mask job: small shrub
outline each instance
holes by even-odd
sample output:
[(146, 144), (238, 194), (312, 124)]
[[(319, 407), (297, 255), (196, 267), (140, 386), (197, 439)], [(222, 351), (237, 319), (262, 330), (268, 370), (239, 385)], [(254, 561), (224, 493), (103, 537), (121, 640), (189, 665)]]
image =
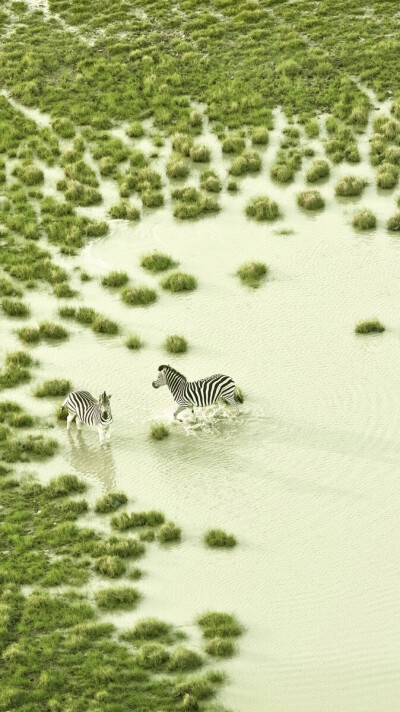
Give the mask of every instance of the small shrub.
[(280, 216), (278, 204), (266, 196), (259, 196), (250, 200), (246, 207), (246, 215), (258, 221), (271, 221), (276, 219)]
[(123, 286), (129, 281), (129, 277), (126, 272), (118, 271), (110, 271), (107, 275), (103, 276), (101, 282), (103, 286), (114, 288), (118, 288)]
[(127, 496), (122, 492), (111, 492), (104, 495), (96, 501), (95, 508), (95, 513), (108, 513), (113, 512), (121, 506), (127, 503)]
[(197, 282), (194, 276), (180, 272), (173, 272), (163, 279), (161, 283), (162, 288), (169, 291), (175, 293), (194, 290), (197, 286)]
[(185, 338), (181, 336), (177, 335), (169, 335), (166, 339), (164, 346), (165, 350), (169, 353), (177, 354), (178, 353), (185, 353), (187, 350), (187, 342)]
[(177, 266), (177, 263), (169, 256), (162, 253), (154, 252), (147, 255), (144, 255), (141, 259), (141, 266), (152, 273), (156, 273), (170, 269)]
[(36, 397), (53, 397), (64, 396), (68, 394), (72, 389), (70, 381), (66, 379), (53, 379), (45, 381), (42, 385), (37, 387), (35, 394)]
[(1, 303), (3, 310), (8, 316), (15, 317), (28, 317), (30, 313), (29, 307), (24, 303), (20, 301), (9, 298), (4, 298)]
[(321, 209), (325, 206), (325, 202), (319, 191), (316, 189), (309, 189), (301, 192), (297, 194), (297, 201), (298, 205), (306, 210), (316, 210)]
[(254, 127), (251, 132), (251, 140), (254, 145), (267, 145), (269, 141), (269, 133), (267, 127), (263, 126)]
[(228, 638), (222, 637), (217, 636), (217, 637), (210, 639), (207, 643), (205, 647), (206, 653), (214, 657), (225, 658), (232, 657), (235, 651), (235, 646), (232, 640)]
[(99, 608), (110, 611), (121, 609), (132, 609), (137, 603), (140, 597), (139, 593), (135, 588), (129, 587), (120, 587), (116, 588), (111, 588), (98, 590), (95, 594), (95, 599)]
[(172, 522), (165, 522), (160, 528), (158, 532), (157, 538), (160, 543), (165, 543), (176, 542), (181, 540), (181, 528), (176, 525)]
[(203, 659), (198, 653), (182, 646), (180, 646), (174, 650), (170, 658), (168, 665), (168, 670), (171, 672), (178, 672), (191, 671), (197, 669), (203, 665)]
[(353, 227), (360, 230), (368, 230), (372, 229), (376, 227), (376, 217), (370, 209), (366, 208), (358, 211), (354, 214), (352, 222)]
[(309, 169), (306, 174), (306, 178), (308, 182), (314, 182), (322, 179), (328, 176), (330, 172), (330, 168), (329, 164), (326, 160), (320, 159), (316, 159), (313, 163)]
[(157, 422), (152, 424), (150, 431), (151, 437), (155, 440), (161, 440), (169, 436), (169, 427), (164, 424), (160, 422)]
[(92, 323), (92, 328), (95, 333), (111, 335), (116, 335), (119, 331), (119, 327), (117, 323), (107, 318), (100, 315), (97, 315)]
[(50, 340), (63, 340), (68, 338), (68, 333), (63, 326), (49, 322), (42, 322), (39, 326), (40, 335), (45, 339)]
[(17, 333), (19, 338), (23, 343), (30, 344), (35, 344), (39, 342), (41, 337), (39, 329), (31, 327), (22, 327)]
[(269, 269), (265, 263), (255, 262), (249, 262), (244, 264), (238, 269), (237, 274), (240, 278), (243, 283), (249, 286), (254, 287), (258, 287), (262, 279), (266, 277), (268, 273)]
[(353, 197), (361, 195), (361, 194), (367, 184), (368, 186), (368, 181), (362, 179), (355, 176), (345, 176), (340, 179), (337, 184), (335, 188), (335, 195), (342, 197)]
[(131, 306), (145, 306), (151, 304), (155, 302), (157, 298), (157, 294), (155, 290), (144, 286), (135, 288), (125, 287), (121, 292), (121, 297), (124, 303)]
[(380, 323), (378, 319), (370, 320), (358, 323), (355, 328), (355, 333), (360, 334), (381, 333), (385, 331), (385, 327)]
[(100, 557), (95, 560), (94, 567), (97, 572), (105, 576), (112, 578), (116, 578), (120, 576), (125, 573), (126, 567), (124, 563), (120, 557), (112, 555)]
[(128, 349), (132, 350), (136, 350), (140, 349), (143, 345), (143, 343), (140, 338), (140, 337), (134, 334), (132, 334), (126, 339), (125, 343)]
[(400, 231), (400, 210), (399, 210), (394, 213), (394, 215), (389, 218), (387, 222), (387, 226), (388, 230), (393, 231)]
[(197, 621), (205, 638), (211, 638), (219, 637), (228, 638), (236, 637), (242, 634), (243, 630), (242, 626), (239, 624), (234, 615), (226, 613), (212, 612), (205, 612)]

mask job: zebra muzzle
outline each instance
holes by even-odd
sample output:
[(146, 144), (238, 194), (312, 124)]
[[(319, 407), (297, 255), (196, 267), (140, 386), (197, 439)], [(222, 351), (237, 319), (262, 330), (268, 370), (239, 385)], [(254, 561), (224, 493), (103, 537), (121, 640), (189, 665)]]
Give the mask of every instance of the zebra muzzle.
[(153, 381), (152, 384), (153, 388), (157, 389), (159, 387), (155, 381)]

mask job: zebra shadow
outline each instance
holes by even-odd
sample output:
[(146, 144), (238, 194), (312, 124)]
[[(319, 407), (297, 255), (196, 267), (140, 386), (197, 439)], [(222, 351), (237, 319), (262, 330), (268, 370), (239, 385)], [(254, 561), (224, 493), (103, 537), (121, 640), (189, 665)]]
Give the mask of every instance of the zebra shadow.
[(100, 447), (97, 437), (93, 440), (93, 435), (83, 429), (80, 431), (71, 428), (67, 433), (68, 443), (68, 448), (66, 448), (66, 459), (74, 470), (94, 481), (101, 484), (103, 490), (108, 491), (115, 489), (116, 485), (116, 466), (110, 443), (104, 444)]

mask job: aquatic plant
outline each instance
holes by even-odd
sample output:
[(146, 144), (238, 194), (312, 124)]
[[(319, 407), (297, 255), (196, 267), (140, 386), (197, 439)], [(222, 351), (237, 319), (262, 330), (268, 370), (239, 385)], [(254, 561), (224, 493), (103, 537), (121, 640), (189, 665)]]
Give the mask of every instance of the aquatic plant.
[(135, 121), (130, 124), (126, 130), (127, 135), (132, 138), (140, 138), (145, 135), (144, 134), (145, 132), (142, 123), (139, 121)]
[(358, 323), (355, 328), (355, 333), (360, 334), (378, 333), (382, 333), (385, 329), (385, 328), (378, 319), (374, 319)]
[(209, 148), (204, 145), (193, 145), (190, 150), (190, 158), (195, 162), (209, 162), (211, 157), (211, 153)]
[(161, 286), (162, 288), (171, 292), (176, 293), (194, 290), (197, 286), (197, 282), (196, 278), (192, 275), (180, 272), (172, 272), (161, 281)]
[(67, 118), (57, 118), (52, 121), (52, 127), (55, 132), (60, 136), (65, 139), (69, 139), (74, 137), (76, 132), (75, 127), (71, 120)]
[(226, 533), (221, 529), (209, 529), (204, 536), (204, 541), (206, 545), (212, 548), (231, 548), (235, 546), (237, 542), (235, 537)]
[(243, 283), (249, 286), (254, 287), (258, 287), (260, 283), (268, 274), (269, 270), (268, 266), (264, 263), (258, 262), (249, 262), (244, 264), (238, 269), (237, 274)]
[(216, 193), (222, 191), (222, 183), (216, 173), (212, 170), (208, 170), (201, 173), (200, 178), (200, 187), (204, 190)]
[(119, 325), (115, 322), (106, 317), (97, 314), (92, 323), (92, 329), (95, 333), (111, 335), (115, 335), (119, 333)]
[(30, 344), (36, 344), (40, 341), (41, 335), (39, 329), (32, 327), (27, 326), (18, 330), (17, 333), (19, 338), (23, 343)]
[(222, 151), (225, 153), (242, 153), (245, 148), (245, 141), (242, 136), (232, 134), (225, 137), (222, 142)]
[(110, 611), (123, 609), (130, 610), (136, 606), (140, 597), (139, 592), (134, 588), (125, 586), (97, 590), (95, 594), (95, 600), (97, 605), (100, 609)]
[(125, 344), (129, 350), (138, 350), (143, 347), (143, 343), (139, 336), (135, 334), (132, 334), (127, 337)]
[(183, 159), (178, 156), (172, 155), (167, 163), (166, 170), (168, 177), (173, 179), (182, 178), (186, 178), (189, 173), (189, 167), (187, 163)]
[(400, 210), (397, 210), (394, 214), (394, 215), (389, 218), (387, 222), (387, 229), (390, 231), (400, 231)]
[(113, 512), (128, 501), (127, 496), (122, 492), (110, 492), (104, 495), (96, 501), (95, 508), (95, 513), (108, 513)]
[(251, 140), (253, 145), (267, 145), (269, 141), (269, 132), (267, 127), (263, 126), (259, 126), (253, 128), (250, 133)]
[(163, 670), (170, 657), (170, 654), (168, 650), (158, 643), (144, 643), (135, 657), (136, 665), (147, 670), (159, 671)]
[(8, 316), (13, 317), (25, 317), (29, 316), (30, 312), (29, 308), (26, 304), (21, 301), (11, 299), (6, 297), (2, 299), (1, 305), (3, 310)]
[(140, 264), (144, 268), (149, 271), (153, 273), (158, 273), (177, 266), (179, 264), (168, 255), (163, 253), (156, 252), (155, 252), (142, 256)]
[(76, 290), (73, 290), (67, 282), (61, 282), (53, 286), (53, 291), (56, 297), (61, 298), (74, 298), (77, 294)]
[(319, 131), (320, 133), (318, 121), (315, 119), (310, 119), (305, 123), (304, 127), (307, 137), (311, 139), (319, 136)]
[(155, 302), (157, 298), (157, 293), (154, 289), (143, 286), (134, 288), (130, 287), (126, 287), (121, 291), (121, 295), (122, 301), (126, 304), (130, 306), (145, 306), (151, 304)]
[(104, 286), (114, 288), (118, 288), (125, 285), (129, 281), (129, 277), (127, 273), (122, 271), (112, 271), (102, 277), (101, 284)]
[(232, 180), (230, 180), (227, 185), (227, 190), (230, 192), (237, 192), (238, 190), (238, 185), (236, 181)]
[(0, 278), (0, 297), (22, 297), (22, 290), (14, 286), (12, 282), (6, 278)]
[(164, 544), (166, 543), (177, 542), (181, 540), (181, 528), (176, 525), (173, 522), (169, 521), (163, 524), (160, 528), (158, 532), (157, 537), (159, 542)]
[(197, 622), (200, 627), (205, 638), (213, 638), (217, 637), (230, 638), (236, 637), (242, 634), (243, 628), (237, 620), (234, 615), (226, 613), (216, 612), (206, 612), (198, 618)]
[(198, 653), (183, 646), (179, 646), (171, 654), (168, 664), (168, 670), (171, 672), (177, 672), (192, 671), (197, 669), (203, 665), (203, 658)]
[(271, 221), (277, 219), (280, 215), (279, 208), (277, 202), (272, 200), (266, 196), (259, 196), (251, 199), (246, 206), (246, 215), (258, 221)]
[(53, 379), (42, 382), (42, 385), (38, 386), (35, 391), (35, 397), (53, 397), (64, 396), (68, 394), (72, 389), (71, 382), (66, 379)]
[(340, 196), (352, 197), (361, 195), (361, 194), (367, 184), (368, 186), (368, 181), (360, 178), (356, 176), (345, 176), (340, 179), (336, 185), (335, 190), (335, 195)]
[(125, 219), (129, 220), (136, 221), (140, 219), (140, 213), (139, 209), (131, 205), (126, 201), (122, 200), (117, 204), (110, 207), (109, 212), (110, 217), (116, 219)]
[(397, 167), (391, 163), (385, 162), (380, 165), (378, 169), (377, 176), (377, 187), (384, 189), (391, 189), (395, 187), (398, 183), (399, 171)]
[(144, 190), (141, 194), (142, 202), (145, 207), (154, 208), (161, 207), (164, 203), (164, 198), (162, 192), (157, 190), (153, 190), (149, 189), (150, 190)]
[(169, 436), (169, 428), (164, 423), (160, 422), (156, 422), (151, 425), (150, 432), (151, 437), (155, 440), (161, 440)]
[(46, 490), (48, 497), (53, 498), (65, 497), (66, 495), (81, 493), (86, 490), (86, 483), (73, 474), (62, 474), (55, 478), (52, 478), (47, 486)]
[(352, 223), (353, 227), (359, 230), (368, 230), (372, 229), (376, 227), (376, 217), (370, 209), (365, 208), (356, 212), (353, 217)]
[(59, 316), (63, 318), (67, 318), (70, 319), (75, 318), (76, 314), (76, 308), (68, 305), (63, 305), (65, 306), (60, 307), (58, 311)]
[(325, 202), (319, 191), (316, 189), (311, 189), (305, 190), (297, 194), (297, 201), (298, 205), (306, 210), (316, 210), (321, 209), (325, 206)]
[(94, 321), (97, 316), (97, 314), (93, 308), (85, 307), (79, 307), (76, 312), (75, 317), (77, 322), (84, 325), (92, 325)]
[(124, 631), (121, 635), (121, 639), (134, 643), (138, 643), (151, 640), (159, 640), (159, 642), (169, 642), (172, 629), (171, 625), (153, 617), (137, 620), (134, 629), (130, 631)]
[(261, 167), (261, 159), (258, 153), (255, 151), (248, 150), (243, 152), (234, 159), (229, 169), (229, 173), (235, 176), (239, 176), (248, 173), (255, 173), (260, 171)]
[(169, 353), (177, 354), (178, 353), (186, 353), (188, 345), (186, 340), (184, 337), (177, 335), (171, 335), (166, 338), (164, 345), (165, 350)]
[(120, 557), (113, 555), (106, 555), (99, 558), (95, 560), (94, 565), (94, 569), (99, 573), (110, 578), (116, 578), (120, 576), (125, 573), (126, 569), (125, 563), (123, 561)]
[(214, 657), (223, 658), (228, 658), (233, 656), (235, 652), (235, 646), (233, 641), (229, 638), (217, 636), (207, 641), (205, 648), (206, 653)]
[(16, 166), (13, 170), (13, 175), (17, 176), (20, 181), (25, 184), (29, 186), (37, 185), (43, 183), (44, 179), (44, 174), (42, 170), (37, 166), (33, 164), (23, 163)]
[(151, 510), (147, 512), (133, 512), (128, 515), (125, 511), (118, 515), (114, 515), (111, 519), (111, 526), (120, 531), (124, 531), (131, 528), (152, 527), (157, 527), (164, 523), (165, 519), (164, 515), (160, 512), (155, 510)]
[(45, 339), (50, 340), (64, 340), (68, 338), (69, 334), (63, 326), (46, 321), (39, 324), (39, 328), (40, 336)]

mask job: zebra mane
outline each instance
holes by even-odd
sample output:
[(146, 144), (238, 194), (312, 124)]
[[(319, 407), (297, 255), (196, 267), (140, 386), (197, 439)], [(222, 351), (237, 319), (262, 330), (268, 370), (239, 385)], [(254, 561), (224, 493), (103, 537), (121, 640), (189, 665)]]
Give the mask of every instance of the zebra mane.
[(159, 365), (158, 371), (162, 371), (164, 369), (168, 369), (185, 380), (186, 381), (187, 381), (186, 377), (178, 371), (169, 365), (161, 365), (160, 367)]

